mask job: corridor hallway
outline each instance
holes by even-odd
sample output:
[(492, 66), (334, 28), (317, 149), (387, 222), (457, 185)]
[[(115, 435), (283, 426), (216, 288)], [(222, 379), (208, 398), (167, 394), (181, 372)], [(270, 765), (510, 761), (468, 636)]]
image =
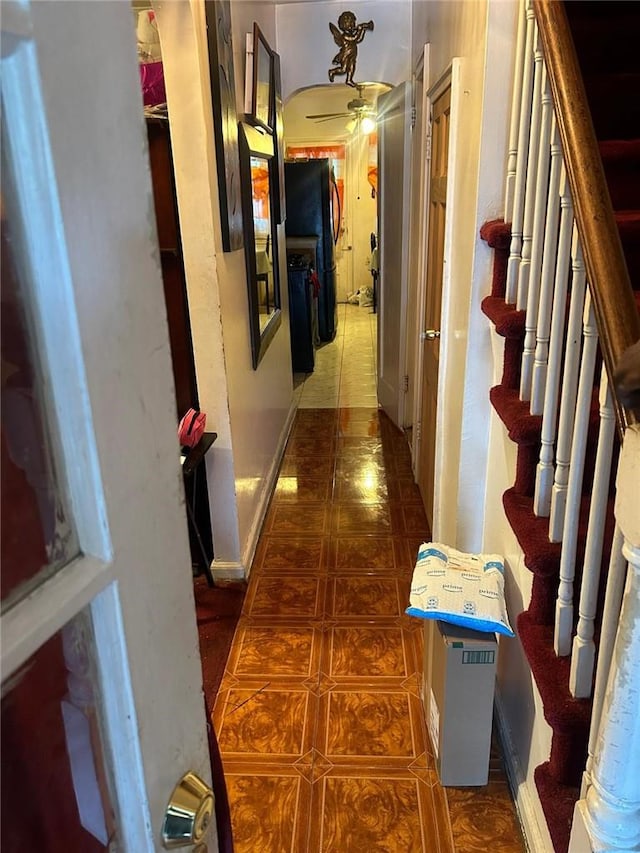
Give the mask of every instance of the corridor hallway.
[(473, 789), (443, 789), (439, 784), (420, 699), (423, 658), (423, 623), (404, 615), (416, 550), (429, 533), (419, 493), (413, 481), (407, 441), (374, 403), (364, 404), (375, 384), (375, 317), (368, 308), (340, 306), (342, 335), (318, 352), (317, 370), (298, 390), (300, 403), (254, 561), (243, 608), (213, 712), (228, 787), (236, 853), (368, 853), (371, 849), (388, 853), (485, 853), (519, 853), (525, 849), (497, 750), (492, 758), (489, 786)]

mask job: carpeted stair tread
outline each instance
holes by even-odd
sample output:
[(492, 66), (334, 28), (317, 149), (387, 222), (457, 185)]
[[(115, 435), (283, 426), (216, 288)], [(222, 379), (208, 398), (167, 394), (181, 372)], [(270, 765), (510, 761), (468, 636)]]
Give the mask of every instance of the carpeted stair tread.
[(530, 402), (519, 400), (519, 393), (517, 389), (505, 389), (501, 384), (490, 389), (490, 400), (498, 415), (505, 425), (510, 439), (518, 445), (536, 445), (540, 443), (542, 416), (530, 414)]
[(498, 249), (509, 249), (511, 237), (511, 223), (505, 223), (503, 219), (496, 219), (484, 223), (480, 230), (480, 236), (491, 248)]
[(568, 853), (569, 842), (575, 804), (579, 798), (580, 790), (578, 786), (562, 785), (552, 778), (548, 761), (537, 767), (534, 772), (534, 779), (553, 845), (555, 853)]
[(505, 302), (503, 297), (490, 295), (483, 299), (481, 305), (481, 309), (485, 314), (494, 324), (496, 332), (502, 337), (514, 339), (524, 339), (525, 325), (526, 312), (523, 310), (517, 310), (514, 305), (510, 305)]
[[(525, 566), (533, 573), (549, 577), (559, 572), (561, 549), (561, 543), (553, 543), (549, 541), (549, 518), (535, 516), (533, 509), (533, 496), (517, 493), (514, 486), (503, 493), (503, 504), (506, 516), (523, 551)], [(584, 494), (581, 499), (578, 527), (576, 562), (576, 577), (580, 577), (586, 542), (590, 502), (590, 494)], [(611, 542), (613, 531), (613, 505), (614, 499), (611, 495), (608, 500), (608, 513), (611, 517), (606, 519), (604, 538), (605, 546)]]
[(562, 785), (578, 786), (585, 766), (592, 705), (591, 699), (575, 699), (569, 692), (570, 657), (557, 657), (553, 645), (553, 625), (535, 625), (525, 610), (517, 619), (517, 631), (542, 701), (544, 717), (553, 731), (549, 768), (550, 777)]
[(521, 547), (524, 554), (526, 567), (533, 573), (548, 576), (557, 576), (559, 569), (561, 550), (561, 543), (551, 543), (548, 536), (549, 528), (549, 519), (545, 517), (536, 517), (533, 511), (533, 498), (529, 496), (518, 495), (512, 487), (503, 494), (503, 504), (506, 516)]

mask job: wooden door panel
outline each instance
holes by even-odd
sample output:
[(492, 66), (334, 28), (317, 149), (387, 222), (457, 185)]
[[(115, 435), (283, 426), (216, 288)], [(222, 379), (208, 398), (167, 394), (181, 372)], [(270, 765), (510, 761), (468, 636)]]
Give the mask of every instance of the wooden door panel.
[[(423, 330), (440, 330), (446, 210), (448, 148), (451, 90), (447, 89), (433, 104), (432, 123), (432, 138), (429, 201), (429, 217), (427, 243), (427, 278)], [(435, 450), (439, 357), (439, 339), (423, 340), (423, 386), (421, 420), (421, 438), (418, 471), (418, 484), (422, 495), (429, 524), (433, 527), (434, 508), (433, 503), (435, 472)]]

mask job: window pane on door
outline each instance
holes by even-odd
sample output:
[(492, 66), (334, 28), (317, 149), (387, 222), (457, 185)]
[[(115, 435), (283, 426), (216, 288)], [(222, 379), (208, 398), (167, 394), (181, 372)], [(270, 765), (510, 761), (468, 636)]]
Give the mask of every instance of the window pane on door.
[[(3, 162), (0, 192), (1, 234), (0, 282), (1, 366), (1, 524), (2, 528), (0, 594), (3, 611), (30, 592), (36, 584), (63, 566), (79, 553), (77, 538), (72, 527), (65, 484), (55, 460), (60, 458), (56, 433), (50, 413), (52, 406), (47, 396), (50, 392), (39, 356), (38, 341), (31, 309), (28, 282), (28, 266), (22, 250), (20, 219), (7, 163)], [(51, 287), (57, 286), (52, 276)]]
[(97, 691), (92, 670), (92, 643), (87, 613), (81, 612), (41, 647), (21, 668), (2, 684), (0, 731), (2, 758), (0, 789), (1, 808), (0, 845), (3, 853), (21, 853), (28, 851), (102, 853), (115, 838), (115, 825), (96, 711)]

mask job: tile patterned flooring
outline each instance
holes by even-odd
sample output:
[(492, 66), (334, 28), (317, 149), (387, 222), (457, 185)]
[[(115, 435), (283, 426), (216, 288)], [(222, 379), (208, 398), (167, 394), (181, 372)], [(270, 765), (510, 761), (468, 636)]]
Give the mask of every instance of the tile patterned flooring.
[[(412, 479), (407, 440), (374, 405), (335, 408), (318, 402), (299, 408), (257, 550), (242, 613), (213, 712), (213, 720), (222, 753), (230, 801), (236, 853), (397, 853), (476, 853), (490, 848), (495, 853), (520, 853), (525, 850), (497, 749), (492, 756), (490, 784), (478, 789), (443, 789), (439, 784), (420, 699), (423, 664), (423, 625), (405, 614), (415, 552), (429, 532), (419, 493)], [(373, 327), (369, 315), (356, 319), (360, 329)], [(346, 400), (347, 389), (338, 381), (337, 399)], [(347, 357), (347, 340), (336, 346)]]
[(377, 315), (372, 313), (371, 308), (348, 304), (339, 304), (337, 332), (334, 340), (315, 351), (315, 371), (306, 377), (298, 374), (295, 378), (296, 387), (294, 395), (299, 408), (318, 408), (377, 407), (376, 382), (376, 355)]

